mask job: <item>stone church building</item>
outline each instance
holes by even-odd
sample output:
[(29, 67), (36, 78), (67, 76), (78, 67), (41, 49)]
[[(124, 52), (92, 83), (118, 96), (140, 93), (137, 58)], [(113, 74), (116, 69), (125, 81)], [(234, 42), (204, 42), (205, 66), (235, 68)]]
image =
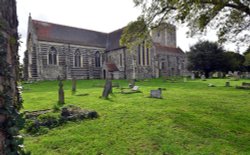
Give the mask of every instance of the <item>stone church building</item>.
[(120, 46), (119, 41), (122, 34), (122, 29), (107, 33), (100, 32), (67, 26), (35, 20), (33, 20), (30, 15), (28, 23), (27, 48), (25, 52), (24, 65), (24, 78), (27, 80), (52, 80), (60, 76), (66, 79), (70, 79), (74, 77), (78, 79), (104, 79), (108, 78), (117, 79), (132, 79), (155, 78), (162, 76), (180, 76), (185, 74), (186, 70), (186, 55), (180, 48), (176, 47), (176, 30), (175, 26), (168, 24), (164, 24), (158, 30), (154, 30), (151, 34), (152, 38), (152, 45), (149, 49), (142, 43), (131, 52), (126, 47)]

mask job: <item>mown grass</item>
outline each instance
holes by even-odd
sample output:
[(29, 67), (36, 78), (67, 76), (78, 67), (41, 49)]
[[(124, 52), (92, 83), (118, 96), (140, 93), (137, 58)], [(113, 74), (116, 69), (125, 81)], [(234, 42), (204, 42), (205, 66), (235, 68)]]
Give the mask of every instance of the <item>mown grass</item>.
[[(39, 136), (25, 136), (25, 147), (35, 155), (73, 155), (77, 154), (81, 155), (98, 154), (112, 155), (135, 154), (150, 154), (154, 155), (171, 154), (250, 154), (250, 91), (235, 89), (234, 86), (239, 85), (243, 82), (250, 82), (250, 80), (230, 81), (232, 87), (224, 87), (225, 83), (228, 79), (209, 79), (206, 81), (197, 80), (185, 82), (179, 81), (173, 83), (168, 81), (164, 83), (162, 79), (155, 79), (135, 83), (139, 86), (142, 93), (130, 94), (121, 94), (119, 89), (114, 88), (113, 93), (108, 100), (100, 98), (103, 88), (99, 87), (94, 87), (95, 84), (104, 84), (104, 80), (83, 80), (77, 81), (77, 92), (73, 96), (71, 92), (71, 81), (64, 81), (65, 97), (66, 104), (73, 104), (85, 109), (89, 109), (96, 110), (100, 115), (99, 119), (80, 121), (82, 122), (72, 122), (51, 130), (47, 134)], [(24, 84), (24, 90), (23, 94), (24, 102), (24, 110), (36, 110), (52, 108), (57, 102), (57, 95), (58, 83), (55, 81), (45, 81), (32, 84)], [(163, 99), (157, 99), (149, 98), (149, 90), (160, 88), (167, 88), (163, 92)], [(126, 80), (113, 80), (126, 88), (128, 84)], [(217, 87), (207, 87), (208, 83), (213, 83)], [(80, 94), (89, 94), (82, 96), (76, 96)]]

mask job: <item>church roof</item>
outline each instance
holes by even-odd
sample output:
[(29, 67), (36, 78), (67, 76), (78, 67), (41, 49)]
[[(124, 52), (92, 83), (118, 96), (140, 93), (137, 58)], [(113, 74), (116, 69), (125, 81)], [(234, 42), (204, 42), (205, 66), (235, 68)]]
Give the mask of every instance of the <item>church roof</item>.
[(67, 26), (56, 24), (41, 21), (33, 20), (32, 21), (32, 22), (37, 34), (38, 40), (47, 41), (59, 42), (66, 43), (89, 46), (100, 47), (104, 48), (106, 47), (107, 37), (107, 33), (105, 33), (78, 28)]
[(164, 51), (172, 53), (184, 54), (184, 52), (182, 51), (183, 50), (178, 47), (177, 48), (175, 47), (165, 46), (158, 43), (153, 43), (153, 44), (157, 50), (158, 51), (162, 51), (166, 52)]
[(117, 30), (112, 32), (108, 34), (107, 43), (107, 47), (106, 45), (107, 49), (106, 50), (108, 51), (116, 49), (123, 48), (122, 45), (121, 47), (119, 42), (123, 31), (123, 29), (119, 29)]

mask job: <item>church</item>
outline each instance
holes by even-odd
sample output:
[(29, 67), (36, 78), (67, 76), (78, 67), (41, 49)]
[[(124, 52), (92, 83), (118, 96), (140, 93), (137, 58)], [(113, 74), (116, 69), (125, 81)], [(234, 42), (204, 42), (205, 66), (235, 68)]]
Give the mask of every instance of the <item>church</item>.
[(119, 29), (109, 33), (105, 33), (96, 31), (73, 27), (36, 20), (35, 20), (29, 15), (27, 37), (27, 50), (25, 51), (24, 66), (24, 76), (25, 80), (54, 80), (59, 76), (65, 79), (70, 79), (74, 78), (79, 79), (137, 79), (154, 78), (172, 76), (181, 76), (185, 75), (187, 62), (186, 55), (180, 48), (176, 47), (176, 28), (174, 25), (166, 24), (162, 24), (160, 28), (156, 29), (151, 32), (152, 42), (152, 46), (149, 48), (143, 43), (139, 45), (132, 51), (119, 44), (123, 29)]

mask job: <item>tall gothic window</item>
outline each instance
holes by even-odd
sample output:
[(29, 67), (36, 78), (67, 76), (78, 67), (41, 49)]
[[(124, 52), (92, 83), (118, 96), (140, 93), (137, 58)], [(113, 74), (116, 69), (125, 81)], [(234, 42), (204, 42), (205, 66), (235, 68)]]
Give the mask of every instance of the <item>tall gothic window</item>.
[(100, 52), (98, 50), (95, 54), (95, 67), (100, 67)]
[(141, 65), (141, 45), (139, 43), (137, 51), (138, 57), (138, 64)]
[(74, 67), (81, 67), (81, 55), (79, 49), (77, 49), (74, 54)]
[(137, 55), (138, 59), (138, 64), (142, 66), (145, 66), (150, 65), (150, 50), (146, 45), (144, 42), (143, 43), (138, 45), (137, 53), (138, 57)]
[(53, 47), (51, 47), (48, 54), (48, 61), (49, 59), (48, 63), (54, 65), (58, 64), (57, 63), (57, 50)]

